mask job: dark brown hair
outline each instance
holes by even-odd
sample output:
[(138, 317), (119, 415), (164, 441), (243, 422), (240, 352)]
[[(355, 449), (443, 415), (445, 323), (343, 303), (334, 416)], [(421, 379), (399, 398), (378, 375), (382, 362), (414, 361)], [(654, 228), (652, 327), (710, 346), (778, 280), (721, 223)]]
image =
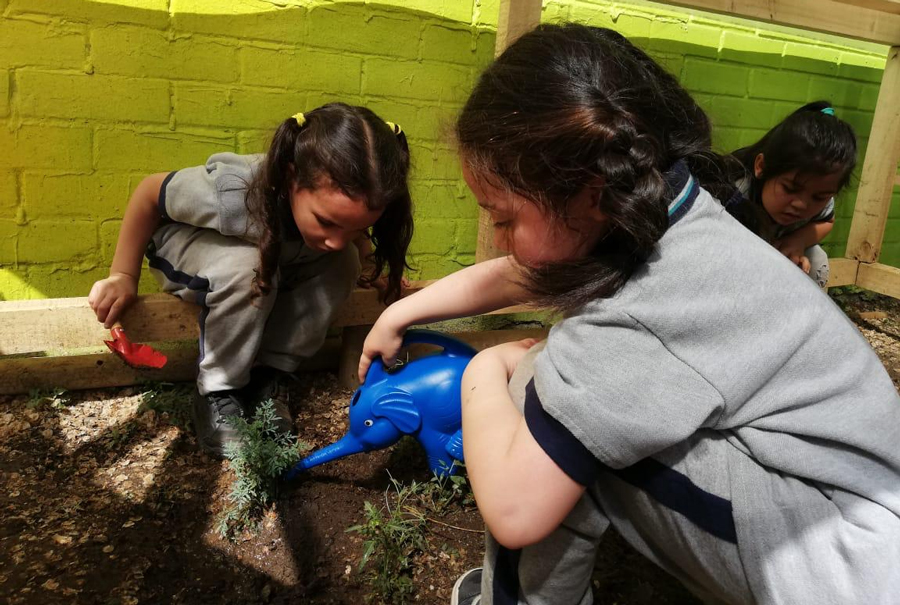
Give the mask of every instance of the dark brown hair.
[(534, 202), (555, 217), (565, 217), (569, 201), (586, 187), (601, 182), (600, 209), (609, 220), (609, 230), (587, 258), (529, 269), (524, 282), (541, 301), (566, 312), (594, 299), (613, 296), (646, 259), (668, 227), (667, 207), (673, 193), (668, 190), (663, 174), (679, 160), (685, 160), (694, 175), (715, 196), (731, 195), (722, 159), (711, 151), (710, 125), (707, 116), (673, 77), (621, 35), (611, 30), (574, 24), (558, 25), (543, 24), (518, 39), (483, 73), (457, 121), (456, 132), (462, 158), (476, 176)]
[(369, 210), (384, 210), (369, 232), (373, 247), (371, 258), (373, 271), (363, 279), (371, 285), (387, 267), (388, 282), (384, 297), (388, 300), (399, 298), (407, 251), (413, 232), (412, 206), (407, 180), (410, 164), (410, 156), (405, 134), (393, 130), (370, 109), (340, 103), (330, 103), (306, 113), (302, 127), (292, 116), (278, 126), (262, 165), (248, 188), (246, 202), (251, 219), (261, 227), (260, 262), (253, 285), (253, 297), (269, 294), (278, 262), (283, 234), (281, 219), (285, 212), (292, 183), (303, 189), (315, 189), (326, 179), (350, 198), (363, 199)]

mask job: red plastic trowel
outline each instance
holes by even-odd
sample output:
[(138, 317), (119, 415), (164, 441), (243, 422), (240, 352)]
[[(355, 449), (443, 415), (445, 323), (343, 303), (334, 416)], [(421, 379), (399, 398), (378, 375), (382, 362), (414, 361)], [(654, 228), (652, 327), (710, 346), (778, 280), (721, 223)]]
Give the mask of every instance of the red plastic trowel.
[(134, 368), (151, 368), (158, 369), (163, 367), (167, 362), (167, 356), (147, 345), (132, 343), (127, 337), (121, 324), (116, 323), (110, 331), (113, 340), (104, 340), (105, 344), (128, 365)]

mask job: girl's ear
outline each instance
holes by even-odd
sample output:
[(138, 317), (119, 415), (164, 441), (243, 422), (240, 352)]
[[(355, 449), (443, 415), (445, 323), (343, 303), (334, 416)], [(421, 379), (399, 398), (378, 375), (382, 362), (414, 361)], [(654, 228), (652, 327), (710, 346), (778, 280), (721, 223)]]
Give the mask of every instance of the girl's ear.
[(754, 160), (754, 175), (756, 178), (760, 178), (764, 172), (764, 156), (762, 153), (758, 153)]

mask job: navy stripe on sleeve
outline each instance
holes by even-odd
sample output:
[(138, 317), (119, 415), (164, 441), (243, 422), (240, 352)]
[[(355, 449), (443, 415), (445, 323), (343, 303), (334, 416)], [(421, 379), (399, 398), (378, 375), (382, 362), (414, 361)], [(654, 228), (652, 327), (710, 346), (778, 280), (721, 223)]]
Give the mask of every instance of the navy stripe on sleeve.
[(526, 387), (524, 410), (526, 422), (532, 435), (548, 456), (570, 477), (579, 484), (587, 486), (594, 482), (602, 472), (610, 473), (644, 492), (660, 504), (682, 515), (701, 529), (723, 540), (733, 543), (737, 542), (731, 501), (706, 491), (693, 483), (689, 477), (652, 458), (646, 458), (626, 468), (614, 469), (602, 463), (575, 437), (563, 425), (544, 410), (538, 396), (532, 379)]
[(532, 379), (526, 387), (524, 414), (528, 428), (534, 438), (551, 459), (570, 477), (580, 485), (587, 486), (596, 481), (602, 466), (585, 445), (575, 437), (557, 420), (545, 411), (539, 399)]
[(167, 220), (171, 220), (166, 209), (166, 187), (177, 171), (173, 171), (166, 176), (160, 188), (158, 200), (158, 208), (161, 216)]

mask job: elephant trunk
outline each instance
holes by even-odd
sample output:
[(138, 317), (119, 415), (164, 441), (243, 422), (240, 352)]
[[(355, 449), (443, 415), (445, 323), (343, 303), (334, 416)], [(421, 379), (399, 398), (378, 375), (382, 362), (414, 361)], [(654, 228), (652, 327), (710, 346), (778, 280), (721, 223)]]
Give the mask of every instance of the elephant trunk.
[(315, 466), (336, 460), (347, 456), (365, 451), (364, 447), (352, 434), (347, 434), (336, 442), (314, 452), (300, 461), (285, 475), (285, 479), (291, 479), (299, 473), (307, 470)]

